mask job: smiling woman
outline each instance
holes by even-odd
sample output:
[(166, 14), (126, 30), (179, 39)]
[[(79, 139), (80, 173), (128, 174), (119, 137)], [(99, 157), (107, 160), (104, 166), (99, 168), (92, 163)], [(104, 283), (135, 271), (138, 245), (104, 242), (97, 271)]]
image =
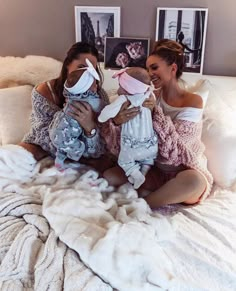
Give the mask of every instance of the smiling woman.
[[(154, 110), (152, 112), (154, 129), (158, 137), (158, 148), (159, 150), (155, 166), (147, 173), (145, 183), (138, 189), (141, 196), (145, 197), (148, 204), (152, 207), (157, 207), (168, 204), (181, 203), (193, 204), (205, 199), (209, 195), (211, 188), (213, 179), (206, 166), (206, 159), (203, 153), (204, 148), (201, 139), (203, 104), (202, 98), (198, 95), (186, 91), (179, 86), (178, 80), (182, 74), (184, 62), (184, 57), (182, 48), (177, 42), (164, 39), (155, 44), (154, 50), (148, 58), (146, 64), (147, 69), (155, 87), (156, 101), (154, 109), (147, 100), (142, 104)], [(116, 155), (120, 136), (120, 125), (126, 122), (138, 114), (138, 108), (128, 108), (129, 104), (126, 104), (107, 126), (109, 130), (109, 134), (104, 135), (110, 149)], [(123, 170), (119, 167), (115, 167), (105, 171), (104, 176), (108, 179), (110, 183), (117, 186), (127, 182), (127, 178)], [(130, 114), (128, 118), (126, 114)]]
[[(155, 43), (153, 52), (152, 52), (147, 60), (147, 69), (156, 88), (158, 87), (158, 83), (160, 80), (159, 74), (162, 74), (163, 70), (167, 68), (171, 69), (171, 65), (172, 65), (176, 66), (176, 79), (179, 79), (181, 76), (183, 71), (184, 63), (183, 50), (182, 46), (177, 43), (178, 42), (173, 42), (167, 39), (163, 39)], [(162, 77), (162, 78), (171, 77), (167, 74), (163, 76)], [(162, 84), (159, 84), (160, 88)]]

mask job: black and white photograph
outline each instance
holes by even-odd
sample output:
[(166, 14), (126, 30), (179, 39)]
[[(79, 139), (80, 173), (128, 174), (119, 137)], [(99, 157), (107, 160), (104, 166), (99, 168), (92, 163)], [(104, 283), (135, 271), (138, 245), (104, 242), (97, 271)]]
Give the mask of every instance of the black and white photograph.
[(146, 60), (149, 53), (149, 48), (150, 42), (149, 38), (131, 38), (133, 37), (128, 38), (120, 37), (122, 38), (111, 37), (107, 37), (105, 44), (105, 60), (104, 65), (105, 69), (119, 69), (127, 67), (134, 67), (136, 66), (145, 68), (146, 64)]
[(99, 55), (99, 61), (104, 63), (104, 53), (105, 41), (106, 37), (120, 37), (120, 7), (82, 6), (75, 6), (75, 23), (76, 41), (82, 41), (87, 42), (93, 45), (98, 49)]
[(182, 45), (184, 53), (185, 59), (185, 63), (184, 72), (202, 74), (203, 70), (204, 56), (205, 45), (207, 25), (208, 9), (202, 8), (157, 8), (156, 36), (156, 41), (164, 38), (174, 40), (178, 42)]

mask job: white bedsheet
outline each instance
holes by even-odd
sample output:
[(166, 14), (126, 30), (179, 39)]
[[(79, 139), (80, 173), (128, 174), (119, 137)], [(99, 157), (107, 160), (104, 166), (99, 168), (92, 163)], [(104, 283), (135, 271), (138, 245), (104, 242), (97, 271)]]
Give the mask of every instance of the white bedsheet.
[[(234, 192), (218, 189), (213, 190), (215, 195), (208, 199), (203, 204), (191, 207), (176, 206), (161, 208), (152, 213), (143, 199), (138, 199), (135, 191), (130, 190), (126, 193), (101, 194), (99, 189), (109, 190), (105, 181), (97, 178), (96, 172), (91, 171), (85, 174), (85, 169), (78, 171), (70, 170), (61, 175), (52, 165), (50, 159), (46, 159), (40, 164), (36, 164), (31, 155), (17, 147), (0, 147), (0, 290), (90, 290), (135, 290), (189, 290), (236, 290), (236, 197)], [(24, 171), (19, 170), (23, 167), (22, 161), (24, 161)]]

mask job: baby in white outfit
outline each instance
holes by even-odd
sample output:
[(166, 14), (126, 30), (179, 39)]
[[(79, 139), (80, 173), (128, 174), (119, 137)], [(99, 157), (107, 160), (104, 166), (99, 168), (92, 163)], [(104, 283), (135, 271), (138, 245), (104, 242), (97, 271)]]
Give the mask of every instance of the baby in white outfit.
[(153, 129), (151, 110), (142, 106), (143, 102), (153, 94), (153, 88), (147, 71), (142, 68), (136, 67), (129, 68), (123, 69), (114, 74), (114, 78), (118, 77), (119, 84), (118, 95), (119, 95), (116, 100), (104, 108), (98, 118), (99, 122), (104, 122), (111, 118), (115, 117), (121, 109), (122, 104), (128, 100), (131, 104), (129, 108), (136, 107), (140, 107), (140, 113), (132, 119), (121, 125), (121, 145), (118, 160), (118, 164), (124, 170), (129, 181), (137, 189), (144, 183), (146, 174), (153, 164), (157, 156), (158, 148), (157, 137)]

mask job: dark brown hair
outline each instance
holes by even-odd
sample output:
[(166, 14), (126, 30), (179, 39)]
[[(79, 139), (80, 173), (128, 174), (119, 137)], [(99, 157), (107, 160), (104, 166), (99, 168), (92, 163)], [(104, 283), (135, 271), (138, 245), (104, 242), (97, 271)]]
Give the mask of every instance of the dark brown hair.
[(172, 40), (166, 39), (162, 39), (154, 43), (154, 46), (152, 51), (150, 55), (156, 55), (158, 56), (165, 61), (168, 65), (172, 65), (174, 62), (177, 66), (176, 78), (179, 79), (183, 72), (184, 64), (184, 54), (183, 47), (177, 42)]
[(84, 74), (85, 70), (84, 69), (82, 70), (76, 70), (71, 72), (68, 76), (66, 82), (67, 87), (72, 87), (76, 84), (83, 74)]
[[(78, 42), (74, 44), (73, 44), (71, 48), (68, 51), (63, 63), (60, 75), (59, 76), (55, 81), (53, 89), (54, 89), (55, 94), (59, 97), (60, 103), (59, 105), (62, 107), (65, 101), (65, 99), (63, 95), (64, 84), (66, 80), (68, 73), (67, 67), (75, 60), (78, 59), (80, 54), (90, 54), (94, 56), (98, 61), (98, 55), (99, 57), (98, 51), (94, 46), (85, 42)], [(100, 77), (100, 80), (102, 80), (102, 74), (98, 64), (96, 68), (97, 71)], [(98, 91), (100, 90), (102, 81), (97, 83), (98, 87)]]

